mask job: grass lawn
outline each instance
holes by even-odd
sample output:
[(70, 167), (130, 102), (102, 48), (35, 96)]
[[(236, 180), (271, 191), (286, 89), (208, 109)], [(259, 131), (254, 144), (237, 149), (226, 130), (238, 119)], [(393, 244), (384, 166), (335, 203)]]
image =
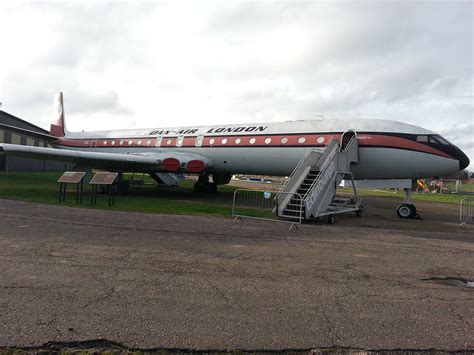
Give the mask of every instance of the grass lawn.
[[(441, 194), (421, 193), (412, 192), (412, 201), (418, 201), (437, 202), (446, 203), (459, 204), (461, 200), (469, 196), (464, 195), (450, 194)], [(371, 190), (359, 189), (358, 194), (365, 196), (372, 196), (387, 197), (403, 199), (403, 201), (406, 197), (406, 193), (403, 191), (383, 190)], [(348, 188), (347, 191), (351, 191)]]
[[(152, 213), (163, 213), (193, 215), (231, 216), (233, 193), (237, 187), (228, 185), (220, 186), (218, 194), (200, 194), (193, 191), (194, 180), (183, 180), (179, 188), (156, 187), (150, 178), (145, 177), (145, 185), (130, 187), (130, 196), (117, 196), (116, 205), (109, 208), (107, 196), (98, 195), (97, 205), (93, 208)], [(52, 204), (59, 204), (58, 199), (59, 185), (56, 181), (62, 173), (55, 172), (53, 173), (0, 173), (0, 198)], [(413, 201), (428, 201), (450, 203), (458, 203), (467, 196), (450, 194), (419, 194), (413, 193)], [(84, 185), (84, 203), (76, 205), (75, 200), (75, 185), (69, 185), (66, 202), (61, 205), (91, 208), (90, 202), (90, 186)], [(360, 195), (405, 199), (405, 192), (382, 192), (370, 190), (359, 190)], [(244, 208), (238, 211), (254, 216), (272, 217), (270, 210)], [(269, 186), (262, 183), (262, 190)], [(351, 191), (348, 189), (341, 189), (341, 191)]]
[[(94, 208), (141, 212), (198, 215), (231, 216), (232, 195), (235, 188), (228, 186), (219, 187), (219, 193), (214, 195), (198, 194), (193, 192), (194, 181), (185, 180), (179, 188), (158, 188), (154, 185), (130, 187), (130, 196), (116, 196), (116, 205), (108, 208), (108, 199), (106, 195), (98, 195), (97, 204)], [(0, 198), (52, 204), (60, 204), (58, 201), (59, 185), (56, 181), (62, 173), (0, 173)], [(84, 199), (82, 204), (76, 205), (75, 200), (75, 185), (69, 184), (66, 202), (61, 205), (91, 208), (90, 201), (90, 187), (84, 184)]]

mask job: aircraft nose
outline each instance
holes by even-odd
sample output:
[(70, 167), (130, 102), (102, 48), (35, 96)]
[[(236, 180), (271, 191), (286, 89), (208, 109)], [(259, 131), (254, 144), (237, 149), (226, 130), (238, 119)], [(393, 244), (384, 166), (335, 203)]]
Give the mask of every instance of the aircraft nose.
[(466, 155), (461, 149), (457, 148), (456, 150), (455, 157), (459, 162), (459, 169), (462, 170), (469, 166), (470, 162), (469, 158)]

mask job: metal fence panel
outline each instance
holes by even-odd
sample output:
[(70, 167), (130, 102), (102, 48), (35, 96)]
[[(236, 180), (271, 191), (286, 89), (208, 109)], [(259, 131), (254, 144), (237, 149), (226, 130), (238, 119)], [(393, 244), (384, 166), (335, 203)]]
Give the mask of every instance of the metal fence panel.
[(282, 194), (287, 194), (297, 196), (299, 201), (301, 201), (299, 208), (300, 213), (303, 207), (302, 203), (303, 203), (301, 196), (296, 193), (285, 193), (274, 191), (267, 191), (251, 189), (238, 189), (234, 191), (232, 210), (232, 216), (238, 218), (249, 218), (282, 222), (291, 223), (292, 225), (301, 224), (303, 215), (301, 212), (299, 218), (295, 218), (295, 220), (290, 220), (280, 219), (278, 215), (278, 196)]
[(474, 197), (469, 197), (464, 199), (463, 199), (460, 204), (460, 223), (461, 225), (474, 223)]

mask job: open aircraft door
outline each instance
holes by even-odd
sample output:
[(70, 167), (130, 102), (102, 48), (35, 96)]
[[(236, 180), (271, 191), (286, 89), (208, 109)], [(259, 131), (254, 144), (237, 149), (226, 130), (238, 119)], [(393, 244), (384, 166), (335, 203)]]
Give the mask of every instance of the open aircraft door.
[(352, 130), (348, 130), (344, 132), (341, 137), (341, 142), (340, 146), (341, 150), (344, 150), (353, 137), (356, 136), (356, 132)]

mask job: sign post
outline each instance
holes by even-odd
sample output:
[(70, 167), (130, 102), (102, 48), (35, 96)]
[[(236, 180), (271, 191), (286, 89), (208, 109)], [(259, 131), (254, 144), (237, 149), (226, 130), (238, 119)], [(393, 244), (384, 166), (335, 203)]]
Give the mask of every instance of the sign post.
[(109, 207), (115, 204), (115, 187), (114, 183), (119, 173), (103, 172), (97, 172), (91, 180), (89, 184), (90, 184), (92, 188), (91, 201), (91, 205), (97, 205), (97, 190), (99, 185), (103, 185), (107, 186), (108, 199), (108, 203)]
[(57, 180), (60, 184), (59, 193), (59, 202), (65, 202), (67, 187), (67, 183), (76, 184), (76, 203), (82, 203), (83, 195), (83, 179), (87, 172), (77, 172), (67, 171)]

